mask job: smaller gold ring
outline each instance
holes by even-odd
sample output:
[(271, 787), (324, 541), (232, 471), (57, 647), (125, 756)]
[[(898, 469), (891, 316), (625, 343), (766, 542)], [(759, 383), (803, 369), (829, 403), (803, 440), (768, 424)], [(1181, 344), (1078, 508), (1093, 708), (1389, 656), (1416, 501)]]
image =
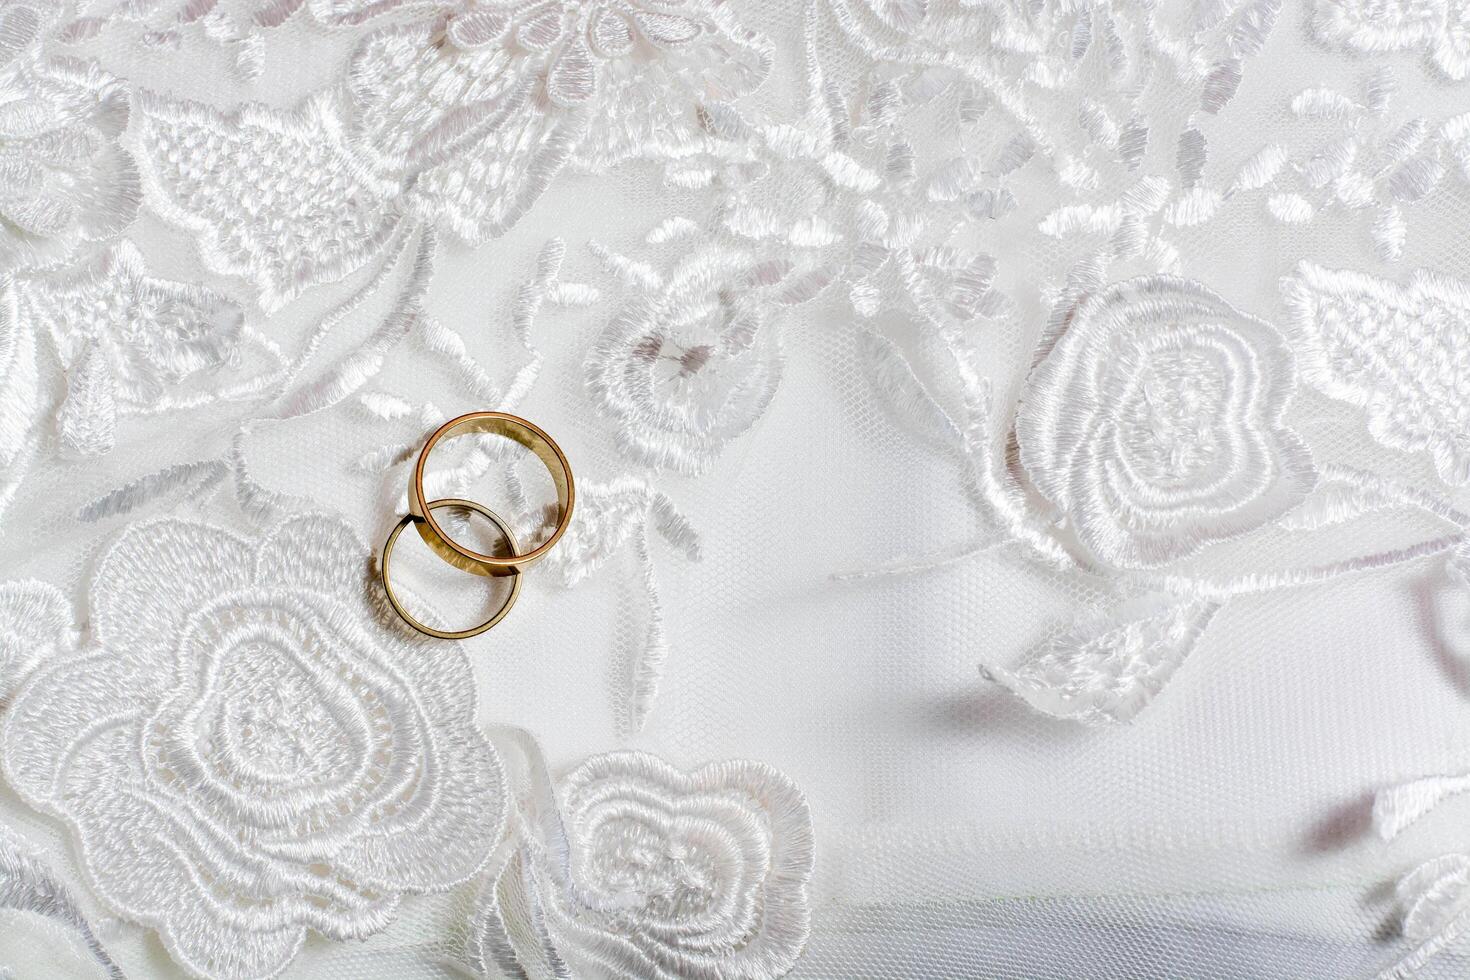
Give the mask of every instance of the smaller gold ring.
[[(486, 621), (472, 628), (456, 631), (441, 630), (423, 624), (406, 611), (394, 592), (389, 572), (392, 551), (400, 534), (411, 523), (420, 522), (420, 518), (410, 514), (401, 518), (386, 540), (382, 551), (380, 571), (385, 593), (393, 609), (407, 624), (423, 634), (443, 639), (464, 639), (486, 632), (502, 620), (516, 602), (522, 586), (522, 579), (517, 568), (507, 573), (514, 577), (509, 594), (503, 605)], [(425, 509), (429, 512), (451, 506), (459, 506), (473, 511), (487, 518), (503, 535), (512, 554), (519, 552), (519, 545), (509, 525), (491, 510), (476, 502), (458, 498), (442, 498), (430, 502)]]
[[(417, 530), (425, 542), (448, 563), (477, 575), (503, 576), (531, 566), (543, 558), (568, 529), (575, 502), (575, 485), (569, 462), (556, 443), (541, 429), (523, 418), (505, 413), (482, 411), (462, 415), (447, 422), (429, 436), (411, 473), (408, 496), (410, 516), (418, 519)], [(537, 547), (523, 554), (515, 546), (509, 556), (482, 554), (454, 541), (439, 525), (425, 499), (424, 479), (427, 460), (435, 446), (443, 439), (476, 433), (501, 435), (531, 450), (546, 467), (552, 478), (558, 497), (558, 520), (550, 537)]]

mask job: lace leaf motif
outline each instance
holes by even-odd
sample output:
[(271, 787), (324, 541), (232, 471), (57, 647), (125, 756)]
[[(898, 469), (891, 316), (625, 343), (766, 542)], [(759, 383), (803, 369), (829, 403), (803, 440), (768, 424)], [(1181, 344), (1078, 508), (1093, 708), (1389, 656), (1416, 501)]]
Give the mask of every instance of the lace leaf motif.
[(1466, 323), (1470, 321), (1470, 284), (1428, 271), (1415, 272), (1407, 286), (1350, 270), (1332, 270), (1304, 262), (1282, 284), (1305, 380), (1327, 395), (1365, 408), (1372, 436), (1390, 449), (1428, 454), (1441, 478), (1452, 485), (1470, 485), (1470, 362), (1465, 356)]
[(1028, 653), (1016, 668), (981, 666), (984, 678), (999, 683), (1045, 714), (1095, 725), (1129, 721), (1148, 705), (1185, 660), (1219, 608), (1219, 603), (1201, 600), (1171, 601), (1156, 597), (1124, 606), (1105, 618), (1079, 625)]
[(166, 219), (195, 233), (204, 262), (216, 273), (248, 277), (259, 288), (261, 309), (271, 313), (314, 284), (339, 280), (359, 267), (387, 244), (398, 221), (376, 188), (360, 178), (343, 148), (342, 125), (329, 97), (313, 97), (292, 113), (250, 104), (226, 115), (204, 105), (145, 94), (139, 97), (138, 155), (150, 204)]

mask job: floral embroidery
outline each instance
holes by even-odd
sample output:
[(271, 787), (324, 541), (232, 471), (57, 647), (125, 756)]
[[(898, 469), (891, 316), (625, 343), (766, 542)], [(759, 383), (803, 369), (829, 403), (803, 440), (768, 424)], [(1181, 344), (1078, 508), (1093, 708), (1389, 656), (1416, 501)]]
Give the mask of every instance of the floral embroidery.
[(474, 0), (468, 9), (451, 17), (445, 32), (449, 40), (464, 51), (508, 40), (524, 52), (546, 52), (545, 95), (555, 104), (567, 109), (587, 102), (599, 89), (611, 84), (609, 77), (620, 59), (627, 58), (641, 44), (666, 53), (697, 41), (703, 34), (718, 32), (707, 22), (706, 6), (698, 1), (669, 3), (641, 0)]
[[(575, 100), (584, 89), (594, 110), (574, 159), (585, 168), (602, 168), (636, 157), (666, 158), (688, 154), (694, 147), (708, 144), (697, 108), (704, 102), (725, 102), (755, 90), (771, 71), (771, 55), (767, 41), (738, 25), (728, 5), (699, 0), (562, 0), (568, 39), (547, 74), (548, 95), (555, 80), (582, 76), (584, 52), (590, 52), (591, 80), (571, 83), (567, 95)], [(639, 50), (657, 53), (647, 64), (640, 64)]]
[(32, 669), (61, 650), (71, 649), (73, 643), (73, 630), (70, 604), (60, 591), (48, 584), (34, 581), (0, 583), (0, 707), (7, 703), (11, 695)]
[(1066, 332), (1028, 381), (1016, 428), (1022, 462), (1038, 490), (1062, 511), (1084, 546), (1101, 561), (1123, 568), (1156, 566), (1189, 555), (1205, 544), (1239, 535), (1280, 515), (1304, 498), (1316, 478), (1308, 451), (1280, 420), (1295, 388), (1295, 368), (1291, 351), (1273, 326), (1237, 312), (1198, 283), (1156, 275), (1117, 284), (1081, 303)]
[(39, 410), (39, 398), (36, 349), (31, 329), (21, 319), (17, 305), (16, 291), (0, 278), (0, 469), (12, 467), (28, 446), (30, 434)]
[(701, 0), (649, 4), (641, 0), (478, 0), (450, 16), (439, 45), (436, 21), (386, 29), (368, 37), (353, 56), (348, 83), (355, 146), (370, 171), (385, 180), (410, 183), (405, 208), (429, 221), (442, 217), (459, 237), (478, 243), (511, 227), (574, 154), (586, 167), (607, 167), (636, 156), (681, 153), (704, 141), (696, 110), (700, 100), (732, 97), (757, 86), (770, 68), (763, 44), (733, 23), (724, 7)]
[[(921, 172), (909, 142), (891, 119), (911, 98), (895, 85), (851, 104), (834, 94), (818, 116), (801, 126), (763, 126), (726, 106), (707, 114), (707, 125), (722, 141), (724, 172), (714, 171), (714, 161), (698, 157), (670, 175), (670, 181), (699, 187), (703, 181), (729, 184), (730, 203), (715, 210), (713, 225), (743, 249), (756, 249), (761, 258), (758, 282), (772, 287), (773, 298), (789, 306), (812, 300), (834, 282), (840, 282), (855, 313), (863, 319), (898, 310), (925, 322), (1000, 317), (1009, 306), (991, 287), (997, 265), (991, 256), (951, 245), (950, 239), (977, 210), (1005, 209), (1004, 195), (983, 181), (974, 162), (962, 157), (944, 160)], [(687, 222), (662, 224), (647, 236), (651, 243), (683, 240), (702, 233), (700, 226)], [(1018, 151), (1011, 170), (1027, 160), (1032, 149)]]
[(789, 972), (804, 948), (811, 927), (807, 886), (814, 860), (810, 813), (802, 794), (789, 779), (766, 764), (739, 761), (715, 763), (687, 774), (646, 753), (616, 752), (589, 758), (560, 783), (560, 812), (527, 815), (526, 844), (484, 891), (472, 946), (480, 968), (493, 976), (495, 963), (508, 958), (534, 970), (536, 964), (563, 963), (577, 977), (636, 977), (663, 980), (688, 977), (770, 980)]
[(1171, 678), (1208, 625), (1220, 604), (1206, 601), (1168, 602), (1158, 596), (1129, 604), (1104, 620), (1080, 624), (1028, 654), (1016, 668), (982, 666), (981, 673), (989, 680), (1000, 683), (1046, 714), (1098, 724), (1132, 720)]
[(131, 157), (118, 143), (129, 117), (129, 98), (122, 84), (90, 63), (59, 59), (44, 63), (18, 61), (7, 69), (0, 69), (0, 172), (6, 176), (0, 183), (0, 275), (9, 269), (51, 266), (66, 259), (78, 245), (114, 236), (133, 219), (140, 201), (138, 176)]
[[(562, 171), (651, 159), (672, 191), (646, 244), (679, 248), (669, 266), (603, 254), (633, 289), (573, 360), (620, 452), (649, 469), (703, 474), (757, 425), (781, 380), (783, 310), (821, 297), (848, 307), (859, 324), (822, 356), (860, 377), (958, 467), (982, 543), (1047, 568), (1105, 611), (1073, 624), (1008, 668), (986, 671), (1043, 712), (1087, 722), (1128, 721), (1168, 682), (1226, 597), (1444, 550), (1446, 538), (1300, 570), (1180, 567), (1179, 558), (1257, 527), (1282, 538), (1407, 504), (1454, 524), (1449, 506), (1328, 465), (1313, 493), (1314, 465), (1284, 419), (1295, 356), (1274, 330), (1182, 279), (1107, 283), (1142, 269), (1207, 275), (1218, 255), (1197, 245), (1237, 195), (1259, 192), (1272, 219), (1297, 226), (1324, 214), (1369, 219), (1379, 258), (1402, 257), (1409, 209), (1470, 172), (1470, 118), (1390, 120), (1381, 72), (1358, 97), (1315, 87), (1290, 100), (1300, 132), (1329, 140), (1303, 154), (1267, 145), (1226, 184), (1213, 185), (1239, 126), (1212, 126), (1277, 21), (1300, 27), (1278, 0), (1211, 0), (1175, 10), (1108, 1), (811, 0), (793, 69), (770, 98), (736, 102), (771, 75), (770, 50), (719, 0), (88, 0), (56, 39), (120, 49), (102, 28), (144, 23), (146, 45), (222, 43), (246, 76), (262, 72), (262, 37), (288, 20), (347, 55), (347, 75), (293, 108), (226, 108), (126, 92), (96, 68), (33, 59), (62, 6), (41, 0), (0, 0), (0, 174), (0, 251), (0, 398), (0, 483), (10, 484), (35, 450), (56, 362), (68, 375), (56, 429), (70, 453), (107, 452), (121, 417), (265, 391), (280, 375), (240, 363), (254, 353), (278, 361), (227, 292), (152, 278), (121, 232), (137, 207), (136, 156), (153, 210), (193, 238), (210, 273), (246, 280), (266, 313), (382, 259), (380, 272), (304, 337), (277, 415), (359, 411), (380, 423), (356, 465), (401, 494), (403, 461), (454, 400), (512, 408), (552, 364), (531, 321), (539, 305), (590, 305), (597, 291), (558, 279), (559, 242), (516, 298), (510, 354), (466, 324), (439, 322), (435, 270), (461, 269), (469, 257), (435, 244), (438, 229), (475, 244), (515, 227)], [(27, 798), (68, 820), (103, 898), (158, 930), (189, 968), (244, 977), (283, 970), (306, 931), (360, 937), (385, 926), (402, 894), (442, 890), (473, 872), (497, 831), (498, 806), (498, 768), (471, 728), (472, 691), (460, 658), (384, 636), (363, 605), (359, 571), (324, 557), (326, 541), (363, 546), (336, 523), (312, 516), (253, 541), (176, 520), (136, 526), (101, 563), (89, 646), (75, 652), (68, 603), (50, 586), (0, 585), (0, 699), (23, 682), (4, 757)], [(810, 815), (791, 781), (758, 763), (723, 763), (687, 775), (648, 755), (589, 759), (503, 851), (475, 929), (481, 966), (551, 976), (774, 978), (796, 962), (809, 928)], [(1313, 294), (1294, 339), (1311, 384), (1364, 407), (1384, 444), (1432, 456), (1445, 478), (1465, 483), (1461, 378), (1426, 366), (1464, 303), (1445, 284), (1324, 287), (1303, 266), (1285, 288)], [(648, 596), (646, 639), (617, 697), (632, 730), (649, 714), (666, 645), (650, 543), (697, 558), (699, 541), (654, 474), (585, 479), (575, 527), (544, 567), (570, 586), (621, 558), (633, 559)], [(1452, 79), (1466, 76), (1465, 0), (1310, 0), (1319, 39), (1350, 49), (1426, 51)], [(298, 504), (250, 475), (273, 419), (248, 418), (224, 458), (170, 461), (82, 507), (85, 522), (200, 496), (230, 481), (252, 515)], [(1459, 922), (1466, 870), (1450, 860), (1405, 880), (1409, 937), (1431, 940)], [(1063, 297), (1032, 361), (1005, 321)], [(1393, 329), (1423, 344), (1379, 375), (1354, 370)], [(49, 71), (86, 73), (77, 102), (32, 96)], [(1015, 431), (1006, 427), (1010, 380), (986, 372), (1033, 364)], [(454, 394), (420, 390), (421, 366), (396, 363), (426, 352), (452, 379)], [(445, 483), (483, 478), (496, 460), (469, 443)], [(0, 939), (51, 925), (5, 919)], [(284, 106), (290, 78), (260, 88)]]
[(1281, 284), (1294, 326), (1293, 340), (1302, 358), (1303, 378), (1326, 394), (1366, 409), (1372, 436), (1386, 446), (1403, 451), (1428, 453), (1444, 481), (1458, 485), (1470, 484), (1470, 367), (1464, 356), (1466, 323), (1470, 321), (1470, 284), (1423, 270), (1414, 274), (1407, 286), (1360, 273), (1303, 263)]
[(56, 34), (57, 41), (67, 44), (77, 44), (89, 41), (115, 25), (127, 25), (142, 46), (155, 49), (180, 48), (186, 38), (198, 38), (221, 49), (237, 77), (248, 80), (258, 77), (263, 67), (264, 40), (258, 28), (271, 20), (268, 11), (251, 9), (266, 6), (270, 0), (252, 0), (248, 3), (230, 3), (219, 0), (89, 0), (84, 4), (68, 5), (70, 17)]
[[(341, 279), (383, 249), (404, 214), (444, 226), (474, 244), (510, 229), (573, 156), (587, 167), (608, 167), (633, 157), (677, 155), (707, 141), (696, 110), (703, 99), (732, 97), (758, 86), (770, 68), (764, 44), (733, 23), (724, 7), (701, 0), (646, 5), (639, 0), (482, 0), (412, 23), (382, 29), (366, 37), (353, 54), (344, 91), (323, 90), (289, 113), (251, 105), (227, 115), (201, 105), (146, 97), (140, 146), (151, 202), (168, 219), (197, 233), (206, 263), (219, 274), (249, 276), (261, 290), (261, 307), (271, 313), (312, 284)], [(394, 5), (380, 4), (343, 12), (350, 21)]]
[(755, 292), (762, 272), (759, 262), (748, 253), (708, 246), (689, 255), (666, 276), (644, 283), (640, 294), (612, 320), (591, 349), (586, 364), (588, 387), (602, 411), (616, 423), (614, 434), (621, 448), (635, 459), (650, 466), (697, 474), (707, 470), (725, 444), (760, 419), (780, 380), (783, 358), (771, 323), (770, 303)]
[(1462, 0), (1317, 0), (1313, 14), (1313, 27), (1319, 39), (1330, 45), (1338, 45), (1362, 52), (1378, 52), (1424, 50), (1439, 69), (1452, 80), (1461, 81), (1470, 75), (1470, 5)]
[(0, 976), (10, 977), (8, 970), (23, 962), (29, 967), (15, 977), (43, 976), (60, 980), (122, 980), (123, 974), (103, 950), (69, 892), (40, 861), (28, 854), (8, 831), (0, 830)]
[(651, 528), (690, 561), (700, 560), (700, 539), (688, 520), (678, 511), (671, 499), (646, 481), (625, 477), (606, 484), (584, 483), (578, 486), (578, 505), (572, 523), (557, 549), (547, 559), (544, 566), (570, 588), (630, 544), (635, 554), (646, 603), (646, 616), (641, 638), (621, 645), (631, 650), (621, 671), (627, 684), (614, 693), (622, 726), (627, 732), (641, 731), (656, 699), (668, 650), (663, 610), (650, 540)]
[(437, 20), (383, 29), (367, 37), (352, 56), (347, 82), (353, 152), (359, 167), (394, 195), (411, 185), (402, 206), (426, 220), (440, 220), (465, 241), (480, 242), (503, 232), (516, 223), (564, 165), (585, 121), (581, 112), (538, 111), (533, 105), (535, 77), (524, 57), (497, 44), (480, 51), (435, 46)]
[(99, 561), (92, 592), (92, 644), (76, 656), (54, 659), (39, 668), (13, 700), (4, 735), (4, 766), (11, 783), (30, 803), (70, 823), (96, 891), (125, 916), (157, 929), (174, 956), (192, 971), (223, 978), (273, 977), (294, 957), (308, 928), (334, 938), (364, 937), (387, 926), (403, 894), (442, 891), (476, 874), (500, 832), (504, 802), (497, 758), (474, 726), (474, 687), (464, 655), (455, 648), (410, 644), (378, 624), (366, 603), (366, 549), (347, 525), (324, 515), (291, 517), (254, 543), (212, 526), (170, 519), (133, 524)]
[(1335, 211), (1366, 216), (1375, 255), (1388, 262), (1402, 257), (1407, 237), (1407, 212), (1433, 198), (1447, 173), (1463, 155), (1463, 139), (1470, 116), (1463, 114), (1436, 126), (1425, 118), (1399, 118), (1390, 111), (1397, 82), (1386, 67), (1370, 76), (1361, 94), (1319, 86), (1300, 91), (1289, 100), (1291, 115), (1310, 124), (1327, 127), (1327, 137), (1293, 154), (1273, 143), (1264, 147), (1242, 168), (1230, 192), (1266, 187), (1266, 211), (1273, 220), (1286, 224), (1303, 224)]
[(23, 57), (35, 48), (51, 27), (60, 17), (62, 11), (60, 0), (12, 0), (0, 9), (0, 70)]
[(203, 259), (217, 274), (249, 277), (261, 291), (260, 306), (273, 312), (312, 284), (340, 279), (385, 248), (398, 222), (374, 188), (360, 181), (341, 146), (340, 125), (327, 99), (313, 99), (291, 114), (251, 104), (227, 115), (201, 105), (148, 96), (140, 99), (139, 153), (151, 206), (167, 219), (195, 233)]
[[(243, 315), (237, 305), (219, 293), (201, 287), (160, 280), (147, 276), (141, 256), (129, 242), (121, 241), (86, 264), (21, 280), (17, 286), (19, 318), (48, 338), (69, 377), (69, 391), (60, 416), (63, 446), (79, 453), (94, 454), (112, 449), (115, 415), (145, 414), (258, 394), (275, 376), (268, 368), (235, 384), (225, 384), (219, 375), (243, 361)], [(278, 362), (280, 356), (267, 346), (266, 353)]]

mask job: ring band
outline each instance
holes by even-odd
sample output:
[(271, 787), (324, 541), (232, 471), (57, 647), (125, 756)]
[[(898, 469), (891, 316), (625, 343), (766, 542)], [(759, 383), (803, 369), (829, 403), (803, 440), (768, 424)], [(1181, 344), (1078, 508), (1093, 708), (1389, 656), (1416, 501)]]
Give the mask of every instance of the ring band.
[[(424, 541), (446, 561), (459, 568), (480, 575), (503, 576), (531, 566), (543, 558), (567, 530), (574, 506), (575, 488), (569, 463), (557, 444), (539, 427), (517, 416), (498, 412), (472, 412), (448, 421), (428, 438), (412, 472), (408, 497), (410, 517), (416, 518), (417, 530)], [(514, 546), (510, 556), (487, 555), (473, 550), (453, 540), (433, 517), (433, 505), (426, 503), (424, 487), (425, 466), (432, 451), (442, 439), (477, 433), (502, 435), (530, 449), (548, 469), (556, 488), (559, 514), (557, 523), (549, 539), (537, 547), (523, 554)]]
[[(515, 567), (505, 574), (513, 576), (510, 592), (504, 604), (486, 621), (469, 629), (457, 631), (440, 630), (423, 624), (406, 611), (395, 594), (391, 581), (389, 569), (392, 552), (398, 537), (409, 523), (418, 523), (422, 528), (422, 520), (411, 514), (402, 517), (387, 538), (383, 547), (380, 566), (381, 576), (387, 598), (395, 611), (406, 623), (421, 633), (443, 639), (464, 639), (483, 633), (499, 623), (514, 605), (519, 595), (523, 580)], [(459, 506), (473, 511), (489, 519), (504, 536), (511, 552), (519, 552), (519, 546), (509, 525), (497, 515), (481, 504), (460, 498), (442, 498), (430, 502), (426, 509), (429, 513), (445, 507)]]

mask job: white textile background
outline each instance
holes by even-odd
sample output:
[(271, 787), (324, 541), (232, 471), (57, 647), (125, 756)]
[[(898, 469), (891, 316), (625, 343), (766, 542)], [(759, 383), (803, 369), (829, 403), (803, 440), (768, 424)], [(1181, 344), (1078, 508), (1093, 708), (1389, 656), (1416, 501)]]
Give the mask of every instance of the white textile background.
[[(0, 0), (0, 693), (5, 709), (0, 817), (0, 975), (292, 977), (1148, 978), (1455, 977), (1470, 974), (1470, 844), (1460, 775), (1470, 764), (1470, 313), (1470, 5), (1452, 0)], [(459, 644), (419, 644), (382, 609), (371, 556), (398, 516), (416, 447), (441, 420), (479, 408), (515, 411), (553, 434), (573, 461), (580, 519), (496, 630)], [(479, 445), (447, 454), (430, 479), (436, 494), (481, 499), (533, 536), (551, 492), (532, 464)], [(408, 534), (401, 559), (417, 607), (455, 624), (482, 611), (484, 582), (435, 567)], [(574, 855), (570, 883), (557, 876), (560, 832)]]

